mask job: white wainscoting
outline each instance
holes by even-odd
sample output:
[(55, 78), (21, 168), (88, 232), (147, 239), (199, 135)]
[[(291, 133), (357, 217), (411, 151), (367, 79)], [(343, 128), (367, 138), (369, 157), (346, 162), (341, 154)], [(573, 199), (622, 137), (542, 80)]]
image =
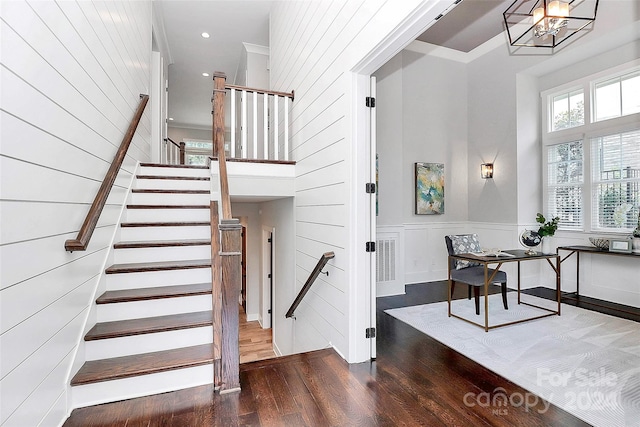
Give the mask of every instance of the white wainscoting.
[[(520, 225), (473, 222), (449, 223), (404, 224), (393, 226), (381, 226), (377, 228), (378, 239), (392, 233), (404, 237), (404, 245), (400, 250), (404, 252), (404, 285), (447, 279), (447, 255), (444, 239), (445, 234), (477, 233), (483, 248), (523, 249), (519, 242), (520, 233), (526, 229), (538, 229), (535, 224)], [(580, 294), (586, 296), (632, 306), (640, 307), (640, 280), (638, 259), (614, 256), (582, 254), (580, 260)], [(521, 289), (541, 286), (554, 289), (556, 285), (554, 271), (546, 261), (521, 262)], [(553, 247), (575, 245), (589, 245), (588, 238), (602, 235), (559, 231), (553, 239)], [(576, 255), (564, 261), (561, 266), (562, 276), (561, 290), (565, 292), (576, 292)], [(513, 289), (517, 288), (517, 263), (506, 263), (501, 268), (508, 275), (508, 287)], [(404, 293), (404, 286), (394, 284), (393, 288), (378, 286), (378, 297)], [(570, 253), (562, 251), (561, 255), (565, 257)]]

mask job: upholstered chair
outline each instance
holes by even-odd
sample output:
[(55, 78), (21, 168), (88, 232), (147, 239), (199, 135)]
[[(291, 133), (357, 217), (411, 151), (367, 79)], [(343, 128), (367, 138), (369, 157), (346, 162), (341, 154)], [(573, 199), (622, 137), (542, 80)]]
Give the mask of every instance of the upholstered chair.
[[(483, 287), (485, 278), (483, 265), (463, 260), (450, 259), (448, 268), (450, 270), (452, 283), (451, 290), (452, 295), (456, 283), (459, 282), (467, 284), (469, 288), (468, 298), (471, 299), (471, 289), (475, 290), (474, 291), (476, 314), (480, 315), (480, 304), (479, 300), (481, 287)], [(449, 235), (445, 236), (446, 247), (449, 255), (457, 255), (463, 253), (481, 252), (481, 248), (476, 234), (467, 234), (465, 235)], [(508, 310), (507, 297), (507, 277), (506, 273), (502, 271), (498, 271), (493, 279), (493, 283), (500, 283), (504, 309)], [(493, 273), (494, 269), (488, 268), (488, 274), (489, 278)]]

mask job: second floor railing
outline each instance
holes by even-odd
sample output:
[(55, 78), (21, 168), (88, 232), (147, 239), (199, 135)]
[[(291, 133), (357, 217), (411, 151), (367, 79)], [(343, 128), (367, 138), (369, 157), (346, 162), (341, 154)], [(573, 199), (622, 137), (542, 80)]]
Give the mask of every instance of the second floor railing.
[(291, 104), (294, 99), (294, 92), (286, 93), (226, 84), (225, 88), (230, 95), (229, 130), (228, 153), (230, 158), (235, 158), (265, 160), (289, 160), (290, 156), (289, 132), (290, 126), (289, 115)]

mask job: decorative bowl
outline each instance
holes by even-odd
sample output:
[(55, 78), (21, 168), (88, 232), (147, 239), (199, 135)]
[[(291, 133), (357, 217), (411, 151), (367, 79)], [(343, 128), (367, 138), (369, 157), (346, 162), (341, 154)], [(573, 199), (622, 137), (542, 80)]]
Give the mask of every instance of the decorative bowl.
[(609, 249), (609, 241), (608, 239), (600, 238), (595, 238), (589, 237), (589, 240), (591, 244), (600, 249), (607, 250)]

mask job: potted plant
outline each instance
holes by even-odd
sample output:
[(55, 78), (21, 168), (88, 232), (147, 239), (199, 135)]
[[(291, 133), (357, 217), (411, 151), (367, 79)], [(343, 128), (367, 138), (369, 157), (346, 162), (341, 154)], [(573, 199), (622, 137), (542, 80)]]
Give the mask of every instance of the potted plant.
[(549, 246), (551, 243), (550, 239), (555, 233), (558, 227), (559, 220), (558, 216), (551, 218), (553, 219), (547, 220), (541, 213), (537, 213), (536, 222), (541, 224), (538, 230), (538, 234), (542, 237), (542, 253), (550, 253), (551, 249)]
[(638, 221), (637, 225), (632, 234), (633, 238), (633, 252), (636, 253), (640, 253), (640, 209), (639, 211), (638, 217)]

